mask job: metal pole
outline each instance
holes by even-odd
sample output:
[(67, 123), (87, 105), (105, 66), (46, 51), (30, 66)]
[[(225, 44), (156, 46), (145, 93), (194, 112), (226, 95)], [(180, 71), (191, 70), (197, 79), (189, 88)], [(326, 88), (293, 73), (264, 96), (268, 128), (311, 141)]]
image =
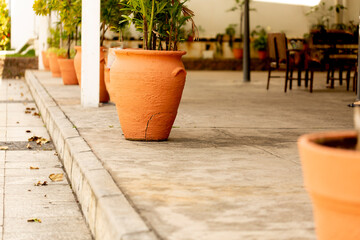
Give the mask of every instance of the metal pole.
[(246, 82), (250, 82), (250, 50), (249, 37), (250, 33), (249, 28), (250, 30), (249, 11), (249, 0), (245, 0), (244, 9), (244, 45), (243, 64), (243, 72), (244, 76), (243, 81)]
[[(358, 45), (358, 61), (357, 68), (358, 66), (357, 77), (357, 96), (356, 101), (360, 101), (360, 60), (359, 62), (360, 58), (360, 21), (359, 23), (359, 28)], [(359, 14), (359, 21), (360, 19), (360, 12)]]

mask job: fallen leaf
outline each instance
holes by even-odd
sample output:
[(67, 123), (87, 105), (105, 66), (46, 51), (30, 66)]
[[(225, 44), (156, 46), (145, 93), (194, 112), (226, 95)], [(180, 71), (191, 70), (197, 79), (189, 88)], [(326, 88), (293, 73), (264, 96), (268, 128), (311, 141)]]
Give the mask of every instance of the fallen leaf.
[(34, 167), (30, 166), (30, 170), (38, 170), (40, 168), (38, 167)]
[(47, 196), (45, 193), (44, 197), (46, 198)]
[(28, 148), (26, 149), (32, 149), (31, 145), (28, 143), (26, 147)]
[(40, 113), (35, 112), (34, 111), (33, 116), (37, 116), (40, 117)]
[(30, 110), (26, 110), (25, 113), (26, 114), (30, 114), (32, 112)]
[(49, 142), (49, 140), (41, 137), (35, 136), (31, 137), (27, 140), (30, 142), (35, 142), (39, 145), (45, 144)]
[(26, 130), (26, 133), (31, 133), (31, 130)]
[(53, 154), (56, 156), (58, 156), (58, 153), (56, 152)]
[(32, 192), (30, 191), (32, 190), (28, 189), (29, 192)]
[(41, 223), (42, 221), (40, 219), (36, 218), (31, 218), (33, 219), (28, 219), (27, 222), (36, 222)]
[(56, 182), (59, 181), (63, 181), (63, 173), (59, 173), (61, 174), (50, 174), (49, 177), (52, 181)]
[(25, 96), (23, 95), (25, 94), (21, 93), (21, 97)]
[(10, 148), (7, 146), (0, 146), (0, 150), (8, 150)]
[(17, 124), (19, 124), (18, 120), (16, 123)]
[(31, 110), (31, 108), (29, 107), (27, 107), (26, 110)]
[(42, 181), (38, 181), (35, 185), (34, 183), (34, 186), (44, 186), (48, 185), (47, 182), (48, 181), (40, 182)]
[(30, 110), (36, 110), (33, 106)]
[(109, 128), (114, 128), (114, 126), (112, 125), (110, 125)]

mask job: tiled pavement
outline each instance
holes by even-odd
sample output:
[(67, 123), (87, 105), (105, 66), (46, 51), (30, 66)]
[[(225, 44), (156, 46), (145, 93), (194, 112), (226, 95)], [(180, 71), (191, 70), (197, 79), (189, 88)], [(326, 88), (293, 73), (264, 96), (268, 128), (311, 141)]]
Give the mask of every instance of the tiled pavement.
[[(0, 80), (0, 147), (8, 147), (8, 150), (0, 150), (0, 223), (1, 239), (8, 240), (55, 239), (82, 240), (93, 239), (80, 210), (79, 205), (73, 193), (61, 163), (58, 158), (52, 142), (47, 143), (40, 146), (33, 142), (29, 143), (28, 139), (33, 136), (42, 137), (46, 139), (51, 139), (40, 117), (33, 113), (39, 113), (26, 84), (23, 80)], [(61, 173), (65, 174), (62, 181), (54, 182), (48, 178), (51, 173), (57, 174)], [(39, 181), (48, 183), (44, 186), (35, 186)], [(32, 219), (38, 219), (42, 222), (28, 222)], [(27, 148), (30, 143), (31, 149)], [(31, 167), (40, 169), (29, 169)]]

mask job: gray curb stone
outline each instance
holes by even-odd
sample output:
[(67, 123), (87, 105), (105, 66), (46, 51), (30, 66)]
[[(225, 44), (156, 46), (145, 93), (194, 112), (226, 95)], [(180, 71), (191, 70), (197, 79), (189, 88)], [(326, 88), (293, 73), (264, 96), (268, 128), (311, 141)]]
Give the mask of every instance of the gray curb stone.
[(73, 126), (73, 125), (60, 108), (38, 80), (32, 70), (25, 71), (25, 78), (31, 92), (47, 128), (72, 185), (74, 191), (78, 198), (83, 213), (86, 220), (95, 239), (104, 240), (158, 240), (156, 236), (148, 227), (143, 220), (131, 205), (115, 183), (111, 176), (91, 150), (91, 149)]

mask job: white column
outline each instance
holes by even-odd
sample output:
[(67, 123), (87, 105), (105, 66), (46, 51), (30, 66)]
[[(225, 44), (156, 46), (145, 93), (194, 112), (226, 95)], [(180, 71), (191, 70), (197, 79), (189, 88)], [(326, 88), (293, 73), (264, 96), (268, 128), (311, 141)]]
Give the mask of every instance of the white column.
[(100, 72), (99, 74), (100, 51), (100, 0), (82, 0), (82, 50), (81, 87), (81, 103), (83, 107), (99, 107), (99, 86), (100, 78), (99, 80)]
[(37, 16), (38, 20), (38, 37), (39, 35), (38, 44), (38, 50), (39, 64), (38, 62), (39, 69), (43, 70), (44, 68), (42, 60), (42, 56), (41, 52), (44, 51), (46, 51), (48, 47), (47, 40), (47, 39), (49, 35), (49, 17), (47, 16)]

